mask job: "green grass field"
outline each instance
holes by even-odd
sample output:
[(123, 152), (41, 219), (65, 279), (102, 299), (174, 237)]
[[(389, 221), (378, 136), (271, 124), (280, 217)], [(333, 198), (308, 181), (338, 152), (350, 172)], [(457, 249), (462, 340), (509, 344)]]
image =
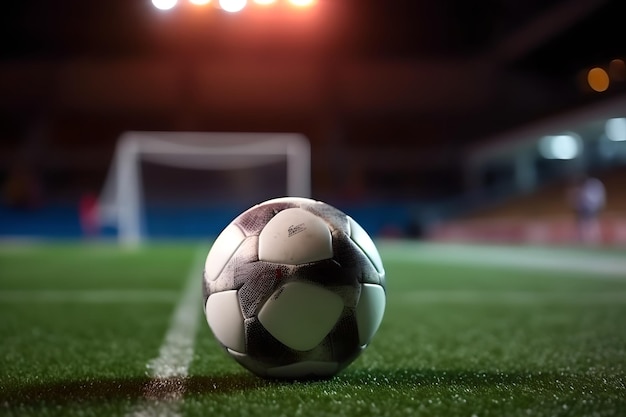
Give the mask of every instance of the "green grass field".
[[(199, 259), (208, 252), (208, 244), (154, 244), (133, 253), (105, 245), (53, 244), (0, 245), (0, 415), (81, 416), (171, 415), (190, 416), (548, 416), (568, 415), (603, 416), (626, 415), (626, 252), (621, 250), (484, 247), (456, 245), (432, 245), (401, 241), (379, 243), (387, 274), (388, 302), (384, 320), (372, 344), (350, 367), (329, 381), (273, 382), (255, 377), (224, 354), (213, 338), (202, 315)], [(169, 346), (192, 355), (186, 376), (155, 380), (148, 363), (163, 355), (174, 314), (190, 278), (197, 280), (196, 328), (187, 329), (192, 346)]]

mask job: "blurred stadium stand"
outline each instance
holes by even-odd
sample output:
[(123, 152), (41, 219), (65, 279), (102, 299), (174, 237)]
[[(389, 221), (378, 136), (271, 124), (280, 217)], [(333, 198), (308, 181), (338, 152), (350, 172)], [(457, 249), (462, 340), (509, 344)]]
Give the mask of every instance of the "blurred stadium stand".
[[(319, 193), (313, 197), (325, 200), (351, 214), (375, 236), (546, 243), (566, 242), (575, 240), (573, 217), (565, 198), (568, 181), (575, 173), (588, 172), (600, 177), (607, 187), (608, 202), (602, 218), (607, 243), (621, 243), (625, 241), (626, 198), (623, 191), (626, 185), (626, 141), (607, 140), (605, 125), (608, 119), (626, 116), (626, 99), (618, 97), (532, 123), (477, 144), (470, 148), (458, 169), (442, 169), (430, 175), (415, 175), (402, 169), (411, 165), (414, 153), (401, 149), (354, 148), (353, 155), (348, 147), (338, 154), (346, 158), (347, 188), (339, 184), (332, 194)], [(17, 165), (5, 160), (3, 203), (0, 207), (0, 234), (4, 237), (40, 237), (75, 238), (81, 236), (79, 204), (82, 195), (101, 192), (106, 174), (113, 160), (113, 147), (107, 137), (115, 133), (115, 126), (89, 124), (93, 132), (88, 148), (71, 129), (77, 123), (56, 123), (51, 136), (41, 134), (45, 119), (33, 125), (27, 139), (14, 155)], [(257, 202), (280, 195), (284, 189), (284, 163), (268, 168), (263, 174), (249, 170), (240, 170), (236, 176), (215, 171), (203, 172), (166, 167), (144, 162), (141, 166), (144, 188), (146, 230), (149, 238), (201, 238), (215, 236), (238, 213)], [(580, 154), (570, 159), (548, 159), (539, 152), (543, 136), (571, 131), (580, 138)], [(317, 162), (313, 169), (313, 181), (324, 181), (326, 164)], [(106, 226), (100, 233), (100, 237), (114, 237), (117, 231)], [(36, 165), (28, 164), (33, 158), (41, 162)]]
[[(567, 193), (571, 185), (569, 181), (552, 181), (528, 194), (509, 198), (497, 203), (473, 210), (468, 214), (435, 226), (430, 231), (429, 238), (440, 241), (459, 241), (501, 243), (565, 244), (578, 242), (575, 216), (567, 201)], [(626, 244), (626, 166), (610, 168), (605, 172), (592, 173), (594, 177), (600, 179), (605, 185), (608, 198), (605, 208), (599, 216), (602, 244), (622, 245)]]

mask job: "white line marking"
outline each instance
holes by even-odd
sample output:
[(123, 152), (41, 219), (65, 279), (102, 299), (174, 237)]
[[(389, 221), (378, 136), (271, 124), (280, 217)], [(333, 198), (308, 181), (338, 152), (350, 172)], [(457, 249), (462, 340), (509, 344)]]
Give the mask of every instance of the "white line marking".
[(0, 303), (21, 303), (26, 302), (49, 303), (147, 303), (153, 302), (158, 303), (172, 303), (176, 301), (180, 293), (179, 291), (167, 290), (152, 290), (148, 289), (142, 290), (106, 289), (94, 290), (0, 290)]
[(421, 263), (436, 263), (454, 265), (472, 265), (494, 267), (511, 267), (532, 270), (552, 271), (572, 273), (572, 276), (583, 277), (587, 274), (594, 274), (594, 278), (602, 277), (608, 279), (626, 279), (626, 259), (599, 253), (569, 251), (551, 248), (523, 247), (506, 247), (471, 245), (445, 244), (420, 244), (410, 245), (385, 242), (380, 244), (379, 248), (384, 261), (388, 260)]
[(170, 325), (157, 357), (147, 363), (147, 367), (152, 379), (144, 388), (144, 400), (128, 416), (179, 416), (181, 402), (185, 389), (185, 382), (193, 355), (196, 333), (199, 321), (201, 309), (201, 277), (206, 251), (199, 250), (195, 258), (186, 280), (186, 285), (171, 320)]
[(559, 304), (573, 305), (626, 304), (626, 291), (570, 292), (531, 291), (519, 290), (487, 290), (483, 291), (473, 290), (413, 290), (396, 295), (393, 299), (402, 302), (408, 302), (413, 305), (420, 304), (443, 304), (447, 303), (492, 305), (511, 304), (533, 305), (546, 304), (550, 305)]

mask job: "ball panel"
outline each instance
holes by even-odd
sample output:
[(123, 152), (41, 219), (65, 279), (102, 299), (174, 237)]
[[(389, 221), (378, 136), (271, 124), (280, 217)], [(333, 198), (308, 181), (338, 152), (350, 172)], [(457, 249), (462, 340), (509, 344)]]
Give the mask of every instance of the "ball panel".
[(243, 352), (245, 351), (244, 327), (244, 320), (240, 308), (236, 289), (212, 294), (207, 300), (205, 306), (205, 314), (209, 325), (214, 335), (222, 345), (233, 350)]
[(255, 276), (258, 260), (257, 252), (258, 240), (258, 236), (249, 236), (241, 244), (215, 280), (204, 280), (204, 288), (205, 298), (214, 293), (231, 290), (239, 290), (251, 277)]
[(378, 251), (373, 241), (366, 231), (353, 219), (347, 215), (350, 226), (350, 237), (361, 249), (370, 260), (376, 269), (380, 274), (384, 274), (384, 270), (382, 260)]
[(248, 236), (253, 235), (258, 235), (269, 220), (275, 215), (275, 211), (270, 207), (255, 207), (240, 215), (239, 217), (234, 220), (234, 223), (241, 227)]
[(239, 290), (238, 295), (241, 309), (245, 318), (248, 318), (256, 316), (261, 306), (274, 292), (282, 282), (283, 278), (289, 275), (289, 267), (283, 265), (267, 263), (259, 261), (241, 266), (247, 270), (244, 273), (249, 277)]
[(307, 204), (324, 204), (320, 202), (312, 199), (301, 197), (279, 197), (277, 198), (271, 199), (261, 203), (258, 206), (272, 205), (277, 204), (286, 204), (293, 207), (294, 205), (301, 206)]
[(320, 346), (325, 348), (327, 352), (329, 352), (333, 359), (341, 364), (346, 364), (351, 362), (360, 354), (361, 350), (356, 348), (360, 346), (358, 330), (354, 308), (345, 308), (340, 318), (324, 342)]
[(384, 288), (379, 285), (366, 283), (362, 285), (360, 298), (356, 308), (356, 316), (359, 335), (359, 341), (361, 345), (365, 345), (369, 343), (381, 324), (385, 309), (386, 299)]
[[(332, 288), (332, 290), (339, 293), (347, 291), (353, 293), (359, 289), (359, 277), (358, 270), (345, 268), (333, 259), (329, 259), (297, 266), (292, 266), (293, 269), (290, 275), (285, 277), (286, 281), (300, 280), (316, 284), (323, 287)], [(346, 305), (351, 305), (348, 300), (344, 299)], [(356, 306), (356, 300), (351, 304)]]
[(296, 202), (285, 200), (286, 201), (274, 202), (269, 201), (255, 206), (247, 210), (237, 217), (233, 222), (234, 223), (240, 226), (247, 236), (258, 235), (268, 222), (278, 213), (289, 208), (299, 207)]
[(299, 352), (289, 348), (283, 344), (274, 337), (268, 331), (260, 322), (257, 316), (244, 320), (245, 335), (246, 341), (246, 352), (250, 358), (264, 365), (265, 367), (278, 366), (299, 361), (303, 359), (303, 352)]
[(381, 284), (381, 275), (376, 270), (373, 264), (370, 260), (355, 242), (346, 234), (340, 231), (335, 231), (333, 234), (333, 249), (334, 255), (333, 259), (341, 266), (343, 274), (355, 276), (358, 282), (363, 282), (375, 284)]
[(241, 244), (244, 240), (245, 236), (241, 229), (235, 225), (231, 224), (224, 229), (217, 237), (208, 254), (205, 263), (204, 275), (206, 279), (211, 281), (215, 280)]
[(342, 231), (346, 233), (348, 232), (349, 228), (346, 214), (334, 207), (328, 204), (318, 201), (310, 200), (300, 204), (300, 207), (323, 219), (329, 226), (332, 231)]
[(327, 225), (322, 219), (309, 212), (299, 208), (288, 208), (278, 213), (268, 222), (259, 235), (258, 255), (260, 260), (291, 265), (314, 262), (320, 260), (332, 258), (332, 248), (331, 235)]
[(340, 316), (343, 309), (343, 302), (340, 296), (322, 287), (304, 282), (294, 281), (286, 284), (279, 288), (262, 307), (258, 315), (258, 319), (268, 332), (285, 345), (299, 351), (306, 351), (312, 349), (324, 339), (335, 325)]

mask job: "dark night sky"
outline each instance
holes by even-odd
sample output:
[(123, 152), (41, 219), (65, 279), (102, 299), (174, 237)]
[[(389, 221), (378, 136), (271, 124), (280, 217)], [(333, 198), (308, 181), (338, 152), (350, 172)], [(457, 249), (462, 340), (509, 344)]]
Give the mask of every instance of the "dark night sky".
[[(270, 57), (293, 61), (306, 60), (322, 61), (331, 68), (337, 62), (351, 60), (379, 63), (409, 62), (413, 65), (448, 62), (451, 69), (461, 61), (491, 66), (491, 70), (500, 77), (501, 86), (493, 87), (496, 82), (488, 78), (480, 81), (509, 97), (515, 94), (515, 85), (529, 84), (524, 97), (518, 99), (524, 108), (511, 108), (508, 113), (527, 114), (532, 117), (597, 98), (577, 89), (574, 83), (583, 71), (594, 65), (607, 66), (610, 59), (626, 57), (626, 44), (623, 32), (623, 2), (616, 0), (487, 0), (482, 2), (444, 1), (318, 0), (316, 21), (305, 23), (274, 20), (256, 21), (244, 14), (229, 16), (212, 8), (201, 10), (182, 2), (177, 9), (163, 13), (154, 9), (149, 0), (82, 1), (70, 0), (59, 2), (33, 0), (8, 3), (0, 19), (2, 50), (0, 65), (9, 66), (21, 63), (55, 64), (78, 60), (135, 59), (160, 57), (174, 61), (193, 57), (217, 62), (235, 57), (259, 56), (266, 60)], [(431, 108), (426, 117), (445, 117), (450, 110)], [(495, 103), (484, 109), (490, 114), (499, 111), (497, 99), (490, 99)], [(409, 116), (418, 118), (425, 113), (417, 109), (403, 111)], [(503, 128), (508, 124), (524, 121), (503, 115)], [(550, 97), (532, 92), (542, 90), (544, 85), (550, 85)], [(8, 101), (0, 105), (10, 112), (12, 103)], [(538, 111), (531, 111), (536, 102)], [(249, 31), (245, 26), (257, 28)], [(468, 83), (480, 82), (468, 79)]]
[[(550, 11), (562, 7), (563, 14), (575, 12), (577, 8), (587, 10), (550, 36), (543, 35), (530, 53), (520, 58), (520, 65), (540, 65), (546, 70), (545, 64), (557, 59), (570, 69), (624, 53), (622, 12), (625, 6), (620, 1), (560, 0), (489, 0), (481, 2), (468, 2), (460, 0), (442, 2), (401, 0), (392, 2), (375, 0), (319, 0), (318, 8), (331, 11), (323, 19), (340, 19), (342, 28), (336, 31), (331, 42), (343, 45), (341, 51), (382, 59), (415, 58), (470, 55), (479, 53)], [(149, 0), (82, 1), (70, 0), (58, 2), (33, 0), (8, 3), (5, 7), (1, 19), (3, 36), (2, 59), (57, 59), (75, 56), (102, 56), (158, 53), (161, 47), (149, 33), (154, 24), (168, 14), (172, 20), (178, 19), (182, 22), (176, 30), (186, 30), (188, 15), (205, 16), (194, 18), (205, 28), (194, 35), (199, 38), (212, 36), (220, 38), (211, 27), (217, 21), (207, 16), (219, 14), (214, 10), (193, 11), (181, 1), (181, 6), (175, 10), (164, 12), (155, 11)], [(225, 20), (235, 20), (236, 16), (221, 16)], [(203, 45), (202, 40), (196, 39), (198, 45)], [(325, 31), (327, 26), (319, 26)]]
[[(165, 13), (155, 10), (149, 0), (63, 1), (9, 1), (0, 17), (0, 89), (0, 128), (1, 142), (28, 140), (41, 116), (58, 142), (87, 146), (85, 136), (110, 148), (121, 131), (129, 129), (302, 131), (311, 137), (316, 152), (324, 158), (341, 147), (362, 147), (364, 156), (376, 154), (375, 147), (420, 148), (424, 163), (455, 164), (464, 145), (529, 121), (626, 91), (625, 82), (617, 83), (605, 95), (593, 94), (580, 83), (581, 74), (593, 65), (607, 66), (612, 58), (626, 58), (622, 0), (527, 0), (443, 1), (321, 0), (308, 18), (247, 12), (230, 16), (214, 8), (197, 9), (181, 1), (181, 7)], [(150, 84), (168, 74), (174, 64), (182, 74), (196, 72), (200, 80), (169, 84)], [(255, 82), (256, 66), (265, 72)], [(416, 164), (407, 159), (407, 170)], [(122, 95), (134, 93), (131, 101)]]

